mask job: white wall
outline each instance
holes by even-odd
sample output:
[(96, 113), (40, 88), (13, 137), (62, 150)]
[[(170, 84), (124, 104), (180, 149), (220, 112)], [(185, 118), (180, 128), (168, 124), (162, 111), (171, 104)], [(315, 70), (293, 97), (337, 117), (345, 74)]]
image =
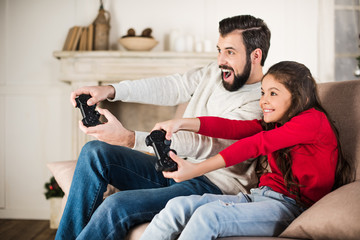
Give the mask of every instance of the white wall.
[[(89, 25), (94, 19), (98, 10), (99, 0), (0, 0), (0, 152), (0, 218), (48, 218), (48, 203), (44, 196), (44, 183), (49, 180), (50, 174), (45, 165), (47, 162), (69, 160), (71, 155), (71, 132), (70, 115), (73, 110), (69, 102), (70, 87), (58, 81), (59, 62), (51, 56), (54, 50), (61, 50), (69, 28), (75, 25)], [(132, 27), (139, 33), (146, 27), (153, 28), (153, 36), (161, 42), (153, 51), (160, 51), (164, 49), (166, 35), (173, 29), (179, 29), (198, 38), (212, 40), (215, 50), (218, 34), (218, 21), (225, 17), (242, 14), (251, 14), (265, 20), (272, 32), (271, 47), (265, 69), (280, 60), (296, 60), (304, 63), (310, 68), (314, 75), (318, 76), (320, 59), (318, 55), (319, 3), (324, 0), (256, 0), (252, 1), (242, 0), (184, 0), (180, 1), (170, 0), (134, 0), (128, 1), (104, 0), (105, 8), (111, 12), (111, 29), (110, 42), (113, 49), (117, 49), (117, 39), (126, 33), (127, 29)], [(333, 26), (330, 21), (327, 26), (330, 30)], [(334, 49), (324, 49), (330, 51)]]
[[(210, 39), (214, 46), (214, 51), (218, 37), (218, 22), (222, 19), (226, 17), (242, 14), (250, 14), (262, 18), (268, 25), (272, 33), (271, 47), (265, 69), (278, 61), (287, 60), (293, 60), (305, 63), (316, 77), (318, 74), (318, 65), (317, 61), (318, 57), (318, 1), (310, 0), (294, 0), (290, 1), (282, 0), (258, 0), (254, 1), (236, 0), (196, 0), (198, 1), (188, 0), (179, 1), (171, 0), (166, 1), (162, 0), (145, 1), (143, 0), (133, 0), (126, 3), (123, 1), (108, 1), (107, 7), (110, 11), (113, 17), (112, 22), (111, 42), (116, 43), (118, 37), (126, 34), (127, 29), (133, 27), (139, 34), (144, 28), (149, 27), (153, 28), (154, 36), (163, 42), (153, 50), (163, 50), (165, 37), (173, 29), (179, 29), (188, 34), (199, 37), (201, 40)], [(95, 4), (95, 8), (97, 4), (97, 1), (92, 0)]]

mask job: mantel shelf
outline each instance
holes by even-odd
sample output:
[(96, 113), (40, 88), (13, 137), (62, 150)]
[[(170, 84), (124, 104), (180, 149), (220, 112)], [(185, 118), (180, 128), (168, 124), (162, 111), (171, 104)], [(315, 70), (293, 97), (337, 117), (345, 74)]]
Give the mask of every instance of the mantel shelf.
[(54, 51), (53, 56), (59, 59), (66, 58), (154, 58), (179, 59), (183, 58), (188, 59), (203, 59), (216, 58), (217, 54), (216, 52), (197, 53), (193, 52), (178, 52), (164, 51), (160, 52), (150, 51)]
[(60, 80), (71, 84), (75, 83), (81, 84), (82, 83), (96, 82), (97, 84), (110, 83), (128, 79), (138, 79), (142, 78), (167, 75), (177, 73), (183, 73), (192, 68), (201, 67), (206, 65), (216, 60), (217, 52), (207, 53), (202, 53), (154, 52), (150, 51), (146, 52), (124, 51), (54, 51), (53, 56), (60, 60), (61, 65), (60, 76)]

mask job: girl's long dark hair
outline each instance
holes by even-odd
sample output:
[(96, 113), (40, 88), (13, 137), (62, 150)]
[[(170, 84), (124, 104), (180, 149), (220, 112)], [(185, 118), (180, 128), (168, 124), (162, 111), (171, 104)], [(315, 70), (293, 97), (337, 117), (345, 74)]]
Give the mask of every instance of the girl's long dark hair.
[[(284, 61), (276, 64), (269, 68), (268, 72), (263, 76), (271, 75), (278, 81), (283, 84), (292, 95), (291, 105), (286, 114), (286, 122), (303, 111), (313, 108), (324, 113), (327, 117), (337, 139), (338, 153), (338, 159), (333, 189), (335, 189), (354, 180), (354, 172), (348, 159), (344, 158), (341, 148), (338, 131), (336, 127), (324, 108), (321, 106), (317, 90), (317, 85), (309, 70), (305, 65), (291, 61)], [(303, 206), (309, 206), (313, 203), (300, 194), (300, 188), (302, 187), (294, 176), (292, 170), (291, 147), (287, 148), (281, 149), (273, 153), (278, 167), (283, 175), (286, 187), (290, 193), (296, 196), (297, 203)], [(266, 130), (275, 129), (275, 123), (265, 123), (263, 120), (263, 128)]]

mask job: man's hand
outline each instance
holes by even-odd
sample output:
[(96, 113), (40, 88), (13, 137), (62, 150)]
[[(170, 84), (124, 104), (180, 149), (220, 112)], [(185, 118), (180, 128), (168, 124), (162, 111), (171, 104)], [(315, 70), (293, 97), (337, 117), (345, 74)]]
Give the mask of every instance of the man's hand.
[(71, 95), (70, 100), (73, 106), (76, 107), (76, 103), (75, 98), (80, 95), (82, 94), (86, 94), (91, 95), (91, 97), (87, 102), (88, 105), (91, 106), (100, 102), (108, 98), (112, 100), (115, 96), (115, 88), (109, 85), (107, 86), (92, 86), (82, 87), (72, 92)]
[(88, 128), (83, 125), (82, 121), (79, 122), (79, 128), (86, 134), (94, 137), (101, 141), (103, 141), (109, 144), (130, 147), (128, 148), (133, 148), (135, 143), (135, 132), (125, 129), (119, 120), (106, 109), (97, 108), (96, 110), (101, 114), (105, 116), (108, 121), (106, 123), (98, 125), (94, 127), (88, 127)]

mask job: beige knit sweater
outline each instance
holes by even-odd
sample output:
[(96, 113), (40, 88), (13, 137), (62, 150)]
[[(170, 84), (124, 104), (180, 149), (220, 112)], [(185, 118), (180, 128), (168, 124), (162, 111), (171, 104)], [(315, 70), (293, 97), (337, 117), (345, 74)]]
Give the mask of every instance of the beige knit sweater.
[[(202, 116), (218, 116), (231, 119), (243, 119), (245, 120), (261, 118), (261, 110), (259, 106), (259, 100), (261, 95), (260, 88), (260, 83), (245, 85), (239, 90), (235, 92), (229, 92), (222, 86), (221, 73), (216, 61), (202, 68), (191, 70), (182, 75), (178, 74), (164, 77), (157, 77), (131, 81), (124, 81), (113, 85), (116, 91), (114, 101), (134, 102), (167, 106), (173, 106), (185, 102), (189, 102), (183, 116), (184, 118)], [(189, 132), (182, 131), (173, 135), (171, 148), (176, 150), (179, 156), (183, 157), (192, 162), (198, 162), (216, 154), (221, 150), (230, 145), (233, 141), (211, 138)], [(209, 179), (221, 189), (224, 194), (237, 194), (239, 191), (246, 192), (251, 188), (256, 186), (258, 180), (254, 171), (255, 161), (249, 160), (232, 167), (220, 169), (206, 174)], [(137, 131), (134, 149), (142, 151), (151, 151), (153, 150), (145, 145), (145, 138), (150, 133)]]

